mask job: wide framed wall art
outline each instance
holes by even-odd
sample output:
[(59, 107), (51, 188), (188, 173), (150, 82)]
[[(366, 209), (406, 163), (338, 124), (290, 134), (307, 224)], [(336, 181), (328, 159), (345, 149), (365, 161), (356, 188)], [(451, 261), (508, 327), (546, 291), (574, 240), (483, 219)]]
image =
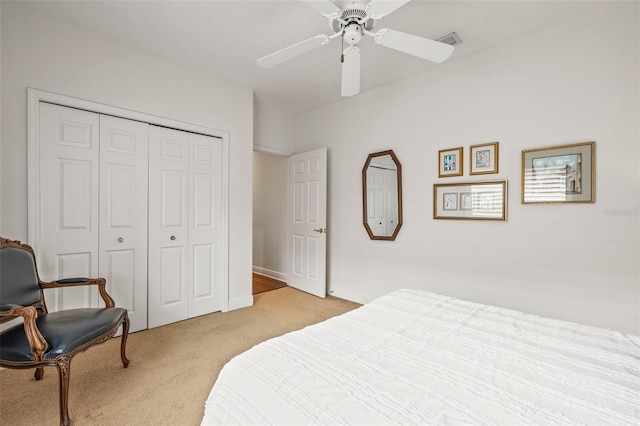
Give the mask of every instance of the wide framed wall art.
[(463, 147), (441, 150), (438, 153), (438, 162), (439, 170), (438, 177), (445, 177), (462, 176), (463, 172)]
[(433, 219), (470, 220), (483, 220), (506, 221), (507, 217), (507, 181), (490, 181), (486, 182), (476, 182), (441, 184), (434, 184), (433, 193)]
[(470, 171), (470, 175), (491, 174), (498, 173), (499, 157), (499, 142), (482, 144), (470, 146), (469, 153)]
[(522, 151), (521, 184), (521, 203), (590, 203), (595, 202), (595, 142), (582, 143), (541, 148)]

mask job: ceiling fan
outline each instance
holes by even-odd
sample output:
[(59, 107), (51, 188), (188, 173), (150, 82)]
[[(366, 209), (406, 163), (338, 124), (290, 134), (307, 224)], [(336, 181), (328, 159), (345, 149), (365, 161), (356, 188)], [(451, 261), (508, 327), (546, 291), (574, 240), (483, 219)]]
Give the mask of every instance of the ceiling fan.
[(410, 0), (372, 0), (368, 1), (326, 0), (300, 0), (322, 14), (327, 19), (334, 34), (329, 36), (322, 34), (297, 43), (256, 60), (259, 65), (266, 68), (272, 67), (319, 47), (327, 44), (333, 39), (341, 37), (348, 46), (344, 50), (341, 57), (342, 67), (342, 96), (352, 96), (360, 93), (360, 49), (357, 45), (363, 35), (371, 36), (377, 44), (425, 59), (437, 63), (441, 63), (451, 55), (454, 49), (452, 45), (385, 28), (375, 32), (371, 32), (377, 21), (387, 16), (408, 2)]

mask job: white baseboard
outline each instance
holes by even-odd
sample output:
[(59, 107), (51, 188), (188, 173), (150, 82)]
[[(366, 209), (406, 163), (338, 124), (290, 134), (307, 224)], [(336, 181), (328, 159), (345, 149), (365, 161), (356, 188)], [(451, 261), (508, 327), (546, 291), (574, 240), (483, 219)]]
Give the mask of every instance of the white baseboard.
[(252, 266), (253, 273), (254, 273), (268, 277), (274, 279), (285, 282), (286, 284), (287, 280), (287, 274), (279, 272), (256, 266)]
[(339, 298), (362, 304), (369, 303), (376, 298), (359, 292), (355, 292), (348, 290), (342, 289), (338, 287), (333, 287), (329, 289), (329, 295)]

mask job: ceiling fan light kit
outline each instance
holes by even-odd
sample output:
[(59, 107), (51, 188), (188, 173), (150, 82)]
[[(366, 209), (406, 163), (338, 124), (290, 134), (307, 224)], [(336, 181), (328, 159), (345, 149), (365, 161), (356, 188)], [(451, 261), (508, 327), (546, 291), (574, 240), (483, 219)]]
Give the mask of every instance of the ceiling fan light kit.
[(410, 0), (380, 1), (373, 0), (366, 2), (339, 0), (301, 0), (324, 16), (329, 21), (329, 26), (334, 32), (332, 36), (319, 35), (280, 50), (257, 60), (258, 65), (268, 68), (272, 67), (329, 43), (331, 39), (341, 36), (344, 43), (349, 45), (343, 52), (341, 57), (342, 69), (342, 96), (352, 96), (360, 93), (360, 49), (356, 44), (360, 42), (363, 35), (372, 36), (376, 44), (440, 64), (451, 55), (454, 49), (454, 45), (437, 40), (432, 40), (399, 31), (387, 29), (382, 29), (376, 32), (371, 31), (378, 20), (382, 19), (408, 2)]

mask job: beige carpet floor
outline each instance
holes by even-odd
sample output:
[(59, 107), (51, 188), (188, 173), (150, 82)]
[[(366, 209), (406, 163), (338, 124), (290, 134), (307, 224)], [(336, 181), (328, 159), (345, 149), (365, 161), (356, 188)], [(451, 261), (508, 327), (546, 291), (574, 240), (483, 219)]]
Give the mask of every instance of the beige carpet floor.
[[(119, 353), (120, 337), (76, 355), (71, 364), (71, 379), (69, 401), (69, 412), (73, 425), (199, 425), (203, 414), (204, 403), (222, 366), (234, 356), (269, 338), (302, 328), (356, 308), (358, 304), (332, 297), (321, 299), (289, 287), (254, 295), (254, 306), (225, 313), (215, 313), (165, 326), (130, 334), (127, 344), (127, 355), (131, 362), (128, 369), (122, 369)], [(46, 367), (44, 380), (36, 382), (33, 378), (33, 370), (0, 370), (0, 425), (55, 425), (59, 422), (58, 399), (58, 375), (55, 367)]]

